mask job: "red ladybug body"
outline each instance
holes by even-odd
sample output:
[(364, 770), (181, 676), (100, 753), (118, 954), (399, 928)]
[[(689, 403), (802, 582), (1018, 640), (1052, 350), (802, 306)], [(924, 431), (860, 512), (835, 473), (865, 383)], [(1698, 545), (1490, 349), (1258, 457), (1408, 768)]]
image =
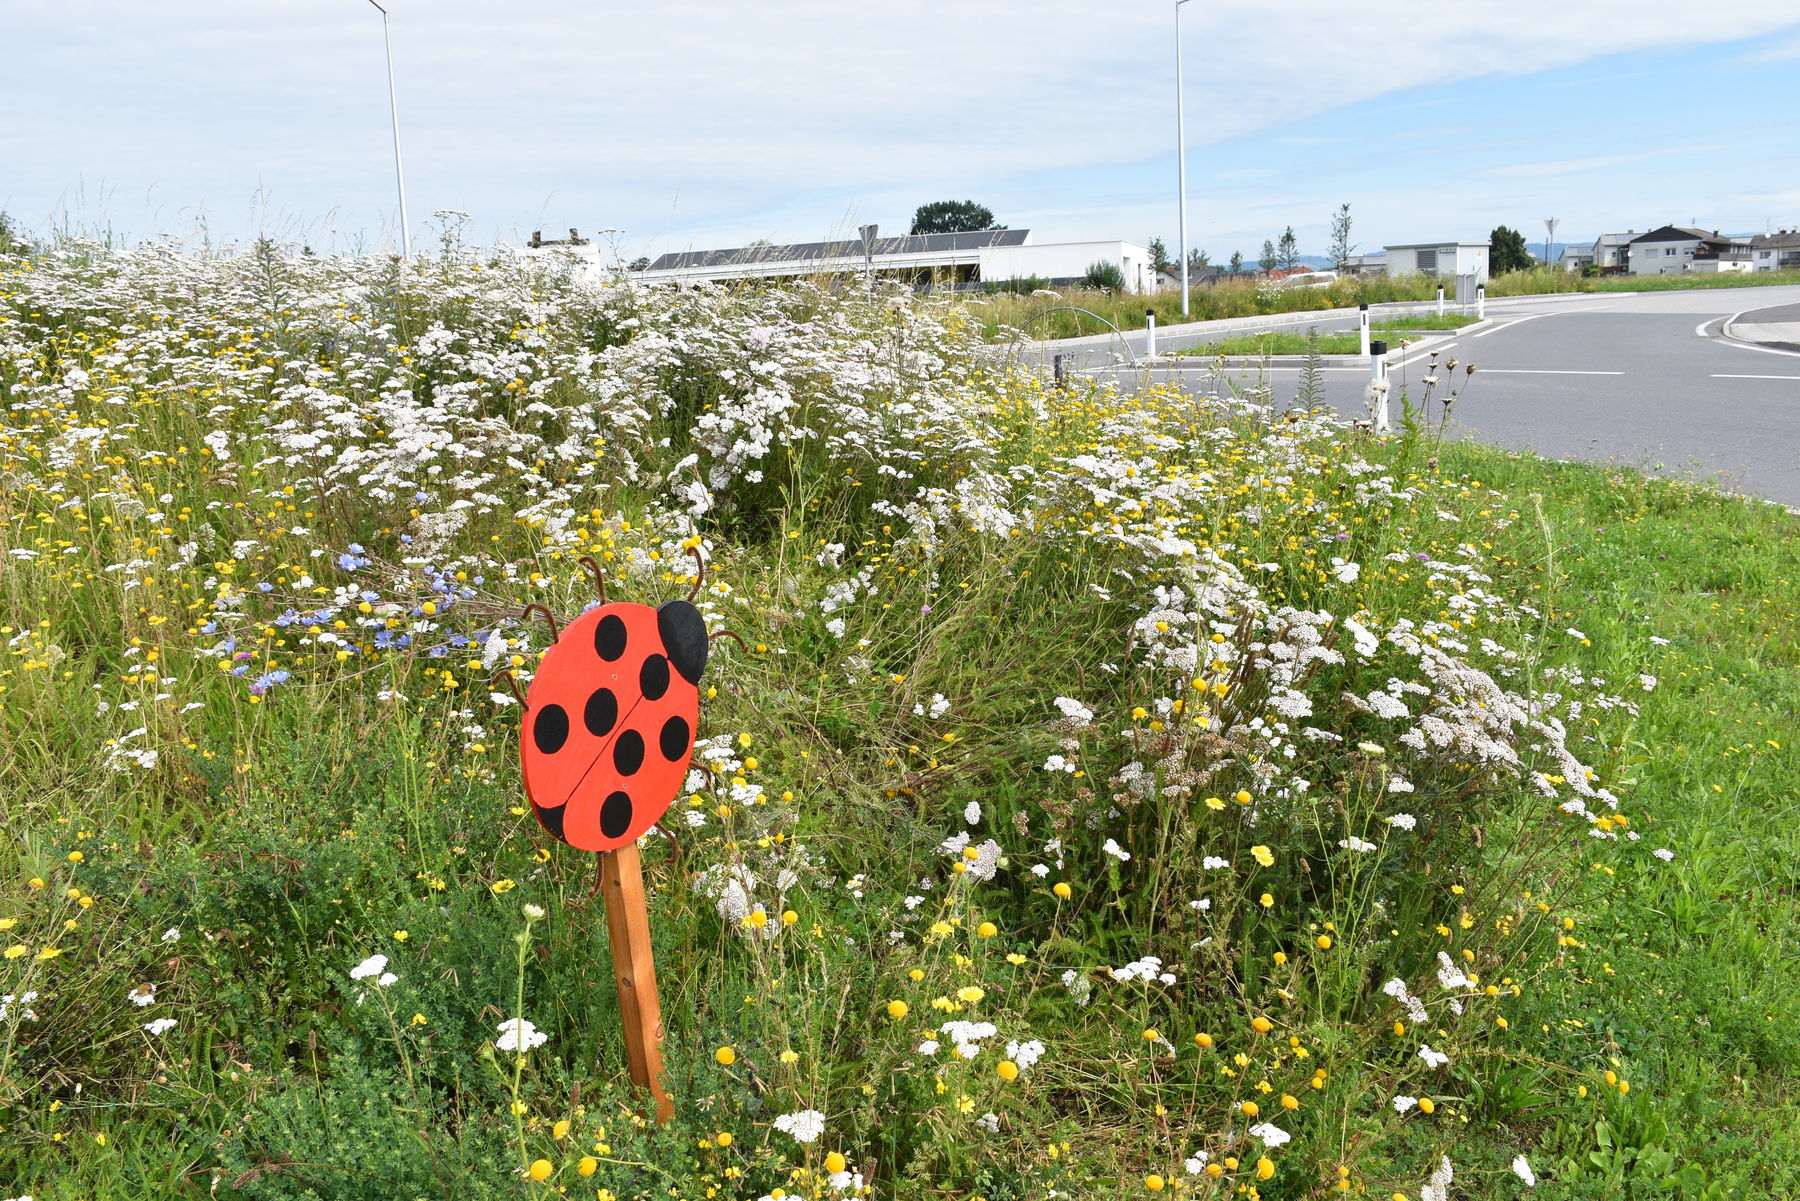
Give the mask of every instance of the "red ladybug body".
[(565, 626), (544, 656), (526, 697), (520, 759), (527, 792), (539, 822), (555, 837), (580, 850), (605, 851), (632, 844), (660, 819), (681, 788), (691, 757), (698, 715), (698, 683), (710, 649), (703, 617), (689, 601), (672, 600), (657, 608), (635, 603), (603, 603)]

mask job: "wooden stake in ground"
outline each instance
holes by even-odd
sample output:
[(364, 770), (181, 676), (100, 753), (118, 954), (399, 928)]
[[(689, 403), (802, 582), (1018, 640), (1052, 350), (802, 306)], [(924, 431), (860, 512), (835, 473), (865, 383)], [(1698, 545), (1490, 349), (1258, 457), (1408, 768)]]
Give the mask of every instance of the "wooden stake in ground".
[(673, 1116), (673, 1104), (662, 1085), (663, 1068), (660, 1049), (664, 1034), (658, 996), (640, 858), (636, 843), (631, 843), (601, 854), (601, 883), (630, 1075), (634, 1083), (650, 1092), (659, 1125)]

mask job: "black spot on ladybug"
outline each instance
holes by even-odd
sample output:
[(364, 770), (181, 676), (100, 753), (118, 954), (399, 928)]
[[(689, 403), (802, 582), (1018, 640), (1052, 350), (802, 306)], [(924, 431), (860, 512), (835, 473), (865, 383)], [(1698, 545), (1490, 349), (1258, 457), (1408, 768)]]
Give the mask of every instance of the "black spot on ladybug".
[(611, 731), (616, 722), (618, 714), (617, 699), (611, 690), (603, 687), (595, 690), (588, 699), (584, 707), (584, 723), (588, 731), (596, 737), (603, 737)]
[(681, 676), (691, 684), (697, 684), (704, 669), (709, 651), (709, 644), (704, 619), (695, 607), (685, 600), (670, 600), (657, 609), (658, 634), (670, 661)]
[(615, 768), (621, 776), (630, 776), (636, 773), (643, 764), (646, 747), (642, 735), (635, 730), (628, 729), (619, 735), (615, 742), (613, 751)]
[(560, 705), (550, 704), (539, 712), (533, 722), (533, 739), (538, 750), (545, 754), (554, 754), (565, 744), (569, 733), (570, 725), (567, 713)]
[(663, 655), (653, 654), (645, 659), (640, 670), (640, 689), (645, 699), (653, 701), (660, 699), (667, 690), (670, 682), (669, 662)]
[(627, 640), (626, 628), (622, 619), (616, 614), (609, 614), (600, 620), (596, 627), (594, 638), (596, 651), (600, 658), (609, 662), (618, 660), (625, 651)]
[(566, 803), (552, 808), (539, 808), (537, 812), (541, 822), (549, 833), (558, 839), (566, 841), (564, 833), (564, 820), (567, 808)]
[(618, 838), (627, 831), (631, 823), (633, 812), (632, 800), (625, 791), (615, 791), (605, 798), (602, 806), (599, 820), (602, 833), (609, 838)]
[(687, 757), (690, 750), (691, 729), (687, 721), (680, 716), (672, 716), (663, 725), (659, 737), (660, 749), (664, 758), (671, 762), (677, 762)]

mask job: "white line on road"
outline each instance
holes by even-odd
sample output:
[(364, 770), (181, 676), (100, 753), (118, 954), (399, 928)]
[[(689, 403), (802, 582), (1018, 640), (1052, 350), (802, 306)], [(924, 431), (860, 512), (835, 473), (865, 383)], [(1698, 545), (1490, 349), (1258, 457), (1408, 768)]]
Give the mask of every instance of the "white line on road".
[[(1791, 357), (1800, 358), (1800, 352), (1791, 351), (1774, 347), (1758, 345), (1731, 338), (1728, 333), (1726, 338), (1721, 340), (1722, 344), (1742, 349)], [(1730, 328), (1731, 323), (1727, 322), (1726, 329)]]
[(1696, 326), (1695, 331), (1696, 336), (1703, 337), (1707, 336), (1705, 331), (1708, 326), (1722, 319), (1715, 317)]
[(1521, 317), (1475, 334), (1472, 337), (1480, 338), (1499, 331), (1509, 329), (1519, 324), (1544, 317), (1562, 314), (1554, 313), (1539, 313)]
[(1389, 371), (1397, 370), (1428, 356), (1441, 354), (1457, 345), (1455, 340), (1442, 345), (1423, 350), (1389, 365)]
[(1800, 376), (1790, 375), (1737, 374), (1713, 374), (1711, 378), (1755, 379), (1772, 380), (1800, 380)]
[(1619, 376), (1625, 373), (1620, 371), (1569, 370), (1478, 368), (1479, 372), (1483, 374), (1494, 374), (1498, 373), (1519, 374), (1585, 375)]

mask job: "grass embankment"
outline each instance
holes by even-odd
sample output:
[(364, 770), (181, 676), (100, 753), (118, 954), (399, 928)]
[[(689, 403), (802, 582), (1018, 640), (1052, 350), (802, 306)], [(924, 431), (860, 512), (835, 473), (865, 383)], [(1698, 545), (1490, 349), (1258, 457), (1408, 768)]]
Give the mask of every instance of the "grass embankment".
[[(588, 290), (538, 264), (119, 254), (78, 246), (0, 275), (0, 517), (5, 523), (0, 996), (0, 1181), (45, 1199), (580, 1196), (1033, 1197), (1417, 1194), (1449, 1169), (1456, 1197), (1517, 1197), (1517, 1155), (1547, 1198), (1780, 1195), (1800, 1179), (1800, 997), (1789, 964), (1799, 871), (1790, 808), (1800, 545), (1787, 514), (1632, 474), (1436, 444), (1424, 430), (1374, 445), (1315, 417), (1170, 392), (1054, 391), (1029, 375), (998, 376), (962, 310), (906, 296)], [(519, 710), (491, 677), (505, 666), (527, 681), (548, 632), (516, 615), (527, 600), (569, 617), (594, 599), (584, 554), (601, 562), (615, 601), (686, 595), (693, 547), (709, 560), (701, 607), (748, 643), (717, 642), (702, 687), (697, 773), (645, 849), (676, 1122), (654, 1130), (626, 1085), (592, 860), (545, 836), (519, 794)], [(520, 1055), (500, 1023), (541, 1032)]]
[[(1310, 329), (1299, 331), (1290, 329), (1240, 335), (1177, 350), (1173, 354), (1192, 357), (1302, 355), (1313, 353), (1333, 355), (1358, 353), (1362, 348), (1359, 333), (1338, 331), (1323, 333)], [(1434, 313), (1410, 317), (1391, 318), (1371, 323), (1371, 330), (1386, 335), (1459, 329), (1476, 322), (1476, 317), (1447, 313), (1441, 316)]]
[[(1142, 329), (1147, 308), (1155, 310), (1159, 327), (1189, 321), (1338, 309), (1369, 303), (1436, 300), (1437, 281), (1421, 275), (1390, 278), (1378, 275), (1341, 278), (1324, 287), (1282, 287), (1246, 279), (1225, 281), (1191, 291), (1189, 316), (1182, 318), (1178, 292), (1143, 296), (1088, 289), (1064, 289), (1045, 296), (1002, 293), (969, 295), (964, 299), (989, 340), (1010, 339), (1019, 327), (1032, 339), (1063, 338), (1108, 333), (1108, 325), (1082, 313), (1047, 311), (1062, 306), (1086, 309), (1122, 330)], [(1725, 287), (1734, 288), (1800, 284), (1800, 272), (1648, 276), (1584, 277), (1553, 266), (1495, 276), (1487, 285), (1488, 298), (1579, 292), (1659, 291)]]
[(1301, 355), (1315, 352), (1321, 354), (1354, 354), (1360, 349), (1360, 334), (1335, 332), (1326, 334), (1272, 331), (1226, 338), (1210, 343), (1180, 349), (1171, 353), (1187, 357)]

